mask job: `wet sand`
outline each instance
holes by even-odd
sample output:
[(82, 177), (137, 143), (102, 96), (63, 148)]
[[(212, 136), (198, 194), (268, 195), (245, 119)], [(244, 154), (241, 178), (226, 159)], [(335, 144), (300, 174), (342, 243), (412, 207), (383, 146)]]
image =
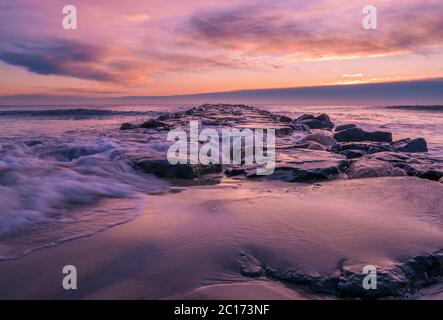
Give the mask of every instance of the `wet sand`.
[[(225, 180), (219, 185), (192, 187), (177, 193), (145, 197), (145, 211), (135, 220), (93, 235), (39, 250), (16, 260), (0, 261), (0, 298), (111, 299), (121, 298), (126, 299), (290, 299), (335, 298), (327, 295), (313, 294), (308, 288), (288, 284), (262, 276), (254, 278), (242, 275), (245, 260), (258, 262), (276, 270), (292, 269), (311, 275), (328, 275), (343, 266), (350, 270), (361, 270), (362, 266), (370, 264), (385, 270), (416, 256), (443, 249), (443, 184), (411, 177), (390, 177), (353, 180), (338, 180), (309, 185), (272, 182)], [(62, 267), (69, 264), (76, 266), (78, 273), (78, 290), (65, 291), (62, 287)], [(428, 298), (442, 295), (437, 286), (422, 290)]]

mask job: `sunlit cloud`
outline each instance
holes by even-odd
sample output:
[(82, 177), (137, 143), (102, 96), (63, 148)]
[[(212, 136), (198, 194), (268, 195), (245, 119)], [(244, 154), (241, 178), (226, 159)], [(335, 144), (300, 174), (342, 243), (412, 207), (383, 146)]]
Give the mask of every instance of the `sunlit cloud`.
[(304, 86), (371, 81), (425, 79), (443, 76), (441, 65), (443, 54), (443, 1), (437, 0), (420, 2), (409, 0), (378, 0), (374, 2), (378, 10), (378, 30), (365, 31), (362, 27), (362, 9), (367, 1), (323, 0), (302, 1), (294, 0), (283, 0), (276, 2), (261, 0), (190, 0), (142, 1), (128, 0), (124, 5), (118, 0), (97, 0), (78, 4), (79, 29), (74, 32), (65, 31), (61, 26), (61, 9), (65, 3), (60, 0), (43, 0), (32, 4), (28, 1), (0, 2), (0, 60), (8, 66), (8, 75), (15, 79), (11, 83), (0, 80), (1, 92), (23, 92), (38, 80), (51, 86), (51, 91), (62, 78), (59, 93), (72, 84), (72, 92), (85, 93), (89, 87), (92, 94), (126, 92), (130, 94), (174, 94), (212, 90), (222, 91), (240, 89)]
[(144, 13), (134, 13), (136, 14), (132, 14), (124, 16), (125, 20), (126, 20), (132, 23), (139, 23), (148, 21), (150, 18), (150, 16), (148, 14)]
[(363, 74), (359, 73), (355, 74), (343, 74), (340, 76), (347, 78), (358, 78), (363, 77)]

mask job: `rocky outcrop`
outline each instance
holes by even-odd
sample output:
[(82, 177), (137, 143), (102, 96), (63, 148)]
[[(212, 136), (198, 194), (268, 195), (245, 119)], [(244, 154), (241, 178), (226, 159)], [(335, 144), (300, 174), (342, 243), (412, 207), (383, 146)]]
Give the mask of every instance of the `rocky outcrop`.
[(275, 119), (275, 121), (279, 122), (290, 123), (294, 120), (293, 119), (284, 115), (276, 115), (274, 119)]
[(335, 130), (335, 132), (346, 130), (349, 129), (354, 128), (357, 126), (354, 124), (344, 124), (346, 125), (341, 125), (336, 127)]
[(170, 126), (164, 122), (154, 119), (150, 119), (139, 125), (140, 128), (151, 129), (155, 129), (166, 130), (170, 128)]
[(212, 164), (208, 165), (195, 164), (170, 164), (167, 159), (142, 159), (135, 162), (135, 166), (145, 172), (154, 174), (159, 177), (168, 178), (187, 179), (191, 179), (198, 178), (205, 174), (212, 173), (220, 173), (222, 169), (221, 165)]
[(340, 152), (339, 153), (343, 155), (348, 159), (351, 159), (360, 158), (367, 154), (365, 152), (361, 150), (356, 150), (348, 149)]
[(120, 130), (124, 131), (127, 130), (132, 130), (138, 128), (138, 126), (130, 123), (124, 123), (120, 126)]
[(315, 142), (325, 147), (328, 147), (333, 145), (337, 143), (337, 142), (334, 138), (329, 135), (325, 134), (321, 132), (315, 132), (317, 133), (312, 133), (305, 136), (301, 139), (297, 141), (297, 143), (314, 142)]
[(259, 277), (264, 276), (272, 280), (280, 281), (287, 284), (305, 286), (312, 292), (331, 295), (342, 298), (373, 299), (392, 297), (407, 297), (414, 294), (419, 290), (435, 283), (443, 276), (443, 252), (440, 251), (426, 255), (418, 256), (403, 263), (399, 264), (388, 270), (383, 270), (377, 269), (377, 288), (368, 290), (363, 287), (364, 279), (367, 275), (352, 268), (344, 266), (340, 266), (336, 271), (328, 275), (311, 274), (291, 268), (284, 269), (282, 270), (265, 265), (255, 257), (242, 253), (240, 264), (240, 271), (242, 275), (249, 277)]
[[(327, 114), (317, 116), (305, 114), (295, 120), (283, 115), (279, 115), (250, 106), (216, 104), (218, 105), (203, 105), (188, 110), (164, 114), (155, 119), (150, 119), (139, 125), (123, 123), (120, 130), (130, 130), (139, 128), (148, 130), (140, 130), (141, 133), (148, 132), (151, 139), (158, 139), (166, 129), (177, 128), (188, 129), (190, 120), (198, 120), (201, 126), (212, 128), (219, 131), (226, 127), (240, 129), (274, 129), (277, 135), (276, 146), (276, 169), (270, 178), (291, 182), (304, 182), (325, 180), (340, 177), (342, 173), (347, 173), (350, 178), (356, 178), (407, 175), (435, 181), (439, 181), (443, 175), (443, 166), (434, 165), (435, 161), (422, 154), (413, 155), (413, 153), (422, 153), (428, 150), (426, 141), (422, 138), (401, 140), (392, 142), (392, 133), (380, 131), (370, 132), (359, 128), (354, 124), (346, 124), (336, 127), (333, 133), (329, 131), (335, 126)], [(142, 154), (138, 168), (154, 173), (158, 176), (191, 179), (207, 172), (221, 171), (221, 168), (204, 170), (202, 166), (180, 165), (170, 165), (164, 160), (146, 160)], [(224, 167), (226, 175), (255, 179), (257, 166), (228, 165)], [(324, 131), (316, 129), (328, 129)]]
[(369, 154), (386, 151), (394, 151), (390, 144), (385, 143), (367, 142), (358, 143), (354, 143), (350, 142), (352, 143), (338, 143), (333, 145), (330, 150), (336, 153), (340, 153), (346, 150), (358, 150), (363, 151), (368, 154)]
[(335, 133), (333, 138), (340, 142), (360, 142), (364, 141), (381, 142), (392, 142), (392, 134), (389, 132), (378, 131), (372, 132), (365, 131), (360, 128), (349, 128), (351, 129), (346, 129)]
[(331, 129), (334, 127), (334, 123), (332, 122), (327, 114), (322, 114), (316, 117), (310, 114), (305, 114), (294, 120), (293, 124), (300, 125), (305, 125), (309, 127), (311, 129)]
[(348, 170), (346, 172), (349, 178), (353, 179), (360, 178), (378, 177), (395, 176), (405, 176), (406, 172), (402, 169), (394, 166), (391, 163), (374, 159), (369, 159), (365, 158), (352, 163)]
[(340, 173), (338, 168), (334, 166), (334, 167), (321, 168), (311, 169), (293, 169), (287, 181), (288, 182), (306, 182), (323, 180), (327, 180)]
[(331, 146), (330, 151), (343, 155), (348, 159), (353, 159), (363, 157), (363, 156), (378, 153), (389, 151), (394, 151), (390, 144), (386, 143), (369, 142), (355, 143), (338, 143)]
[[(292, 166), (278, 166), (272, 175), (265, 178), (269, 179), (274, 179), (287, 182), (296, 183), (305, 183), (317, 181), (322, 181), (336, 178), (340, 173), (338, 165), (334, 166), (325, 167), (309, 168), (299, 168)], [(258, 178), (254, 171), (250, 171), (250, 173), (245, 174), (249, 178)]]
[(423, 170), (418, 170), (416, 174), (414, 174), (418, 177), (425, 179), (434, 181), (438, 181), (443, 178), (443, 171), (439, 170), (431, 169), (427, 169)]
[(428, 152), (428, 149), (426, 140), (422, 138), (413, 139), (407, 138), (408, 139), (403, 139), (395, 142), (393, 143), (393, 147), (396, 151), (409, 153), (422, 152)]
[(306, 149), (313, 150), (322, 151), (326, 150), (326, 147), (321, 144), (320, 144), (316, 142), (310, 142), (306, 148)]
[(138, 128), (151, 129), (162, 130), (166, 130), (170, 129), (170, 127), (167, 123), (154, 119), (150, 119), (146, 121), (139, 125), (137, 125), (129, 123), (123, 123), (120, 128), (120, 130), (124, 131), (129, 130), (133, 130)]

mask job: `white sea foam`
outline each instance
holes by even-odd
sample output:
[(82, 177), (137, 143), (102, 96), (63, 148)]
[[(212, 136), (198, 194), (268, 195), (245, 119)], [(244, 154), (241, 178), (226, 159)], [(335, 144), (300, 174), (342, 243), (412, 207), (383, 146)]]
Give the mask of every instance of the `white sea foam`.
[[(16, 237), (29, 230), (54, 227), (59, 228), (64, 224), (71, 224), (64, 233), (57, 230), (58, 237), (54, 238), (54, 232), (46, 232), (49, 241), (42, 238), (43, 233), (38, 233), (39, 246), (45, 246), (81, 235), (88, 235), (106, 226), (118, 224), (131, 218), (137, 210), (141, 194), (145, 192), (158, 192), (166, 187), (166, 183), (152, 177), (135, 172), (124, 155), (127, 150), (117, 140), (108, 138), (88, 139), (84, 140), (78, 137), (67, 142), (55, 138), (41, 141), (31, 146), (25, 141), (15, 141), (3, 142), (0, 151), (0, 237), (4, 246), (0, 246), (0, 257), (14, 257), (18, 254), (4, 243), (12, 244), (17, 242)], [(91, 206), (100, 209), (97, 203), (102, 199), (123, 198), (132, 200), (125, 207), (125, 213), (108, 208), (98, 214), (94, 213), (95, 228), (90, 227), (91, 219), (84, 219), (86, 211), (91, 210)], [(31, 247), (25, 247), (20, 239), (20, 251), (26, 252), (35, 247), (35, 243), (30, 242)], [(34, 239), (31, 231), (30, 239)], [(77, 222), (76, 228), (71, 227)], [(86, 222), (89, 225), (80, 225)]]

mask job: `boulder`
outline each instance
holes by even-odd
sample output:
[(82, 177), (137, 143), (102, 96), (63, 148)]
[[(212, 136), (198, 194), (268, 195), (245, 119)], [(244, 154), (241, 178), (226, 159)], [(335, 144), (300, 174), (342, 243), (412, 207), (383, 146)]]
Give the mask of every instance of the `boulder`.
[(363, 129), (359, 128), (352, 128), (344, 130), (335, 133), (333, 138), (340, 142), (360, 142), (364, 141), (381, 142), (392, 142), (392, 133), (388, 132), (377, 131), (373, 132), (364, 131)]
[(167, 159), (142, 159), (135, 163), (136, 167), (137, 167), (145, 172), (154, 174), (157, 176), (165, 178), (192, 179), (197, 178), (204, 174), (213, 173), (218, 173), (222, 171), (221, 165), (211, 165), (213, 164), (206, 165), (196, 164), (198, 165), (186, 164), (170, 164)]
[(293, 124), (300, 125), (300, 124), (308, 126), (311, 129), (331, 129), (334, 127), (334, 123), (332, 122), (327, 114), (322, 114), (317, 117), (314, 116), (309, 114), (305, 114), (293, 121)]
[(124, 131), (125, 130), (129, 130), (136, 129), (137, 127), (136, 125), (129, 123), (123, 123), (120, 128), (120, 130)]
[(438, 180), (440, 181), (438, 182), (443, 183), (443, 177)]
[(406, 172), (402, 169), (394, 166), (391, 163), (383, 161), (373, 159), (369, 159), (365, 158), (355, 162), (351, 165), (347, 171), (348, 177), (352, 179), (361, 178), (377, 177), (394, 176), (406, 176)]
[(284, 115), (277, 115), (275, 118), (275, 120), (279, 122), (290, 123), (294, 120), (293, 119)]
[(443, 175), (443, 171), (441, 171), (433, 169), (429, 169), (425, 170), (419, 170), (417, 174), (415, 175), (421, 178), (434, 181), (438, 181), (442, 179)]
[(339, 153), (343, 155), (348, 159), (353, 159), (362, 157), (367, 154), (364, 151), (360, 150), (354, 150), (348, 149), (341, 152)]
[(408, 176), (417, 176), (417, 175), (419, 171), (415, 168), (407, 163), (400, 162), (398, 163), (393, 163), (394, 166), (400, 168), (404, 170)]
[(331, 121), (329, 116), (325, 113), (322, 114), (316, 117), (317, 120), (325, 122), (332, 123), (332, 121)]
[(337, 141), (332, 137), (321, 132), (317, 132), (315, 133), (309, 134), (305, 136), (297, 142), (315, 142), (321, 145), (326, 147), (331, 146), (337, 143)]
[(353, 128), (357, 127), (356, 126), (355, 124), (344, 124), (346, 125), (341, 125), (336, 127), (335, 130), (336, 132), (345, 130)]
[(291, 125), (294, 130), (294, 131), (299, 132), (309, 132), (311, 131), (309, 127), (307, 125), (303, 124), (296, 124), (292, 123)]
[(387, 151), (393, 151), (393, 149), (389, 144), (379, 143), (369, 143), (365, 142), (367, 143), (339, 143), (335, 144), (331, 147), (331, 151), (336, 153), (340, 153), (346, 150), (357, 150), (364, 151), (370, 154)]
[(422, 138), (412, 139), (406, 138), (408, 139), (403, 139), (395, 142), (394, 141), (393, 146), (396, 151), (412, 153), (417, 152), (428, 152), (428, 149), (426, 140)]
[(394, 163), (404, 163), (413, 162), (414, 160), (411, 156), (404, 154), (393, 152), (381, 152), (370, 156), (369, 158)]
[(325, 167), (327, 168), (305, 169), (293, 169), (291, 177), (288, 180), (288, 182), (305, 182), (322, 180), (326, 180), (340, 173), (338, 167)]
[(326, 150), (326, 147), (316, 142), (311, 142), (307, 147), (307, 149), (312, 150), (322, 151)]
[(168, 129), (169, 127), (170, 126), (166, 123), (155, 119), (151, 119), (146, 121), (139, 126), (140, 128), (151, 129)]
[(276, 128), (275, 129), (275, 134), (278, 136), (283, 136), (291, 134), (294, 130), (295, 129), (291, 126), (280, 126)]
[(388, 151), (392, 151), (394, 150), (390, 147), (382, 146), (370, 146), (368, 150), (367, 151), (368, 154), (373, 154), (380, 153)]

